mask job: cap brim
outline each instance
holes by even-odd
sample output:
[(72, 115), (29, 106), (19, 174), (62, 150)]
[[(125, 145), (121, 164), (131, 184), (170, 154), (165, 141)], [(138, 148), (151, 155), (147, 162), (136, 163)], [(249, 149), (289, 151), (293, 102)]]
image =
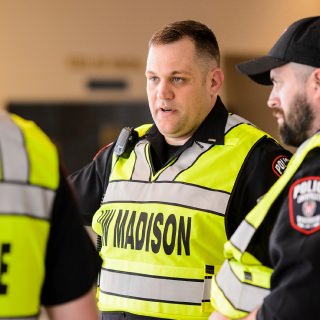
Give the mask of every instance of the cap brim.
[(260, 84), (265, 85), (271, 85), (272, 83), (270, 79), (270, 70), (281, 66), (287, 63), (287, 62), (280, 59), (269, 56), (264, 56), (257, 59), (250, 60), (236, 65), (237, 70), (241, 73), (247, 75), (254, 81)]

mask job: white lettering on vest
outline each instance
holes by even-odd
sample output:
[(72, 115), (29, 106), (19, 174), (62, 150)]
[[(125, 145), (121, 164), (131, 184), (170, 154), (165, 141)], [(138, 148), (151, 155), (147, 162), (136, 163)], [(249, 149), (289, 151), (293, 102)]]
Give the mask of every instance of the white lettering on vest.
[(301, 203), (307, 200), (311, 200), (320, 201), (320, 180), (308, 180), (296, 185), (294, 188), (293, 195), (293, 199), (296, 199), (297, 203)]
[(318, 227), (320, 224), (320, 217), (318, 214), (317, 216), (311, 217), (309, 217), (297, 216), (297, 225), (301, 227), (306, 229), (310, 229)]
[(275, 169), (281, 176), (285, 170), (287, 166), (287, 164), (289, 161), (289, 159), (285, 157), (280, 157), (282, 158), (278, 159), (274, 166)]

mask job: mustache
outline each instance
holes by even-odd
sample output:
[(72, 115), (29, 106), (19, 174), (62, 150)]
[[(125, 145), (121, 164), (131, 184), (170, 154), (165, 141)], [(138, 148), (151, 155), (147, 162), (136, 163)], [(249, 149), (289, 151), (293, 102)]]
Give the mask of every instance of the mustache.
[(284, 117), (284, 113), (281, 109), (275, 108), (274, 110), (273, 108), (272, 114), (275, 118), (276, 117), (280, 115)]

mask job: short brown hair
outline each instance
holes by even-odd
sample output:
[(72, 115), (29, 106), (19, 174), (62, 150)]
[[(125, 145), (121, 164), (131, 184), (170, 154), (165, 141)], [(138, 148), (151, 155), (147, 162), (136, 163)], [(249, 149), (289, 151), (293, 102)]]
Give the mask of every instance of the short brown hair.
[(165, 26), (165, 27), (154, 34), (149, 41), (149, 48), (154, 45), (168, 44), (180, 40), (185, 37), (189, 38), (194, 42), (198, 55), (202, 56), (206, 56), (210, 58), (215, 60), (218, 66), (220, 65), (220, 53), (218, 43), (214, 34), (212, 30), (205, 25), (199, 22), (191, 20), (180, 21), (174, 22)]

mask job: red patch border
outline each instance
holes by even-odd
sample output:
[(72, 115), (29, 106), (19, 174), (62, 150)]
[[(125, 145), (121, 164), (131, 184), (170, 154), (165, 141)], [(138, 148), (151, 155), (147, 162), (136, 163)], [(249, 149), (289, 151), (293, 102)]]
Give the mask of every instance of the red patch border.
[[(278, 156), (273, 160), (272, 165), (272, 169), (275, 174), (279, 177), (282, 175), (280, 174), (279, 173), (275, 168), (275, 165), (277, 161), (281, 158), (284, 158), (288, 159), (288, 163), (290, 160), (288, 157), (289, 156), (283, 155), (279, 155), (281, 156)], [(287, 168), (287, 165), (286, 166)]]
[(102, 151), (108, 148), (112, 145), (112, 142), (107, 145), (101, 148), (96, 154), (93, 158), (94, 161)]
[(297, 226), (295, 223), (294, 215), (293, 210), (293, 198), (292, 196), (294, 187), (298, 184), (301, 183), (306, 180), (320, 180), (320, 177), (318, 176), (310, 176), (306, 177), (299, 179), (292, 184), (289, 191), (289, 213), (290, 223), (293, 228), (298, 231), (304, 234), (309, 235), (314, 233), (319, 230), (320, 230), (320, 226), (317, 227), (310, 230), (306, 230), (302, 228)]

